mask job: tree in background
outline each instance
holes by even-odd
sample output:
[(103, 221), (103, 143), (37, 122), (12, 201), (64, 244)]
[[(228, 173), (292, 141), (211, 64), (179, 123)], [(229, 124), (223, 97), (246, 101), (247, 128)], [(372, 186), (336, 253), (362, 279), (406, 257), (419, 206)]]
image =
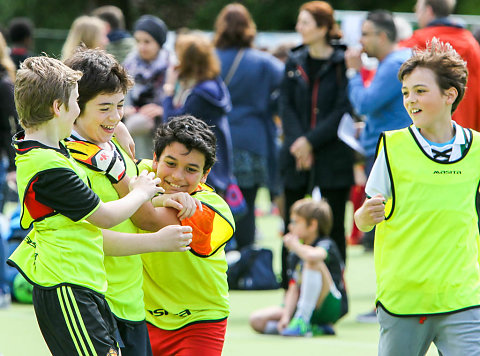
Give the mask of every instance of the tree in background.
[[(127, 29), (131, 29), (132, 24), (143, 14), (149, 14), (156, 15), (164, 19), (168, 27), (173, 30), (185, 27), (213, 31), (214, 20), (221, 9), (227, 4), (233, 2), (228, 0), (83, 0), (49, 0), (45, 1), (37, 0), (0, 0), (0, 29), (4, 27), (13, 17), (28, 17), (34, 22), (36, 29), (36, 52), (44, 51), (48, 54), (58, 54), (66, 36), (67, 30), (75, 18), (81, 15), (90, 13), (94, 8), (104, 5), (114, 5), (120, 7), (125, 14)], [(245, 5), (250, 11), (259, 31), (291, 31), (295, 26), (297, 15), (297, 10), (304, 0), (244, 0), (239, 2)], [(369, 11), (378, 7), (378, 2), (371, 0), (336, 0), (333, 5), (336, 10), (356, 10)], [(382, 8), (395, 12), (412, 12), (416, 0), (382, 0)], [(457, 6), (456, 13), (463, 14), (480, 15), (478, 0), (462, 0)], [(55, 30), (43, 33), (40, 29), (50, 29)]]

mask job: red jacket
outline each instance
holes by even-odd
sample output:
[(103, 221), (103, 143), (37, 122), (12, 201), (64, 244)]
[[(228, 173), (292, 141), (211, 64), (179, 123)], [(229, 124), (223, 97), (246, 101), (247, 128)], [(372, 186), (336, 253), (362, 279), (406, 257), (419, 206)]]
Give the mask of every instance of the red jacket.
[(452, 46), (462, 57), (467, 63), (468, 74), (467, 89), (463, 99), (454, 113), (453, 119), (462, 126), (480, 131), (480, 46), (469, 30), (457, 27), (449, 26), (430, 26), (415, 31), (411, 38), (400, 42), (400, 46), (415, 48), (413, 47), (425, 48), (426, 41), (430, 41), (434, 36), (443, 42), (449, 42)]

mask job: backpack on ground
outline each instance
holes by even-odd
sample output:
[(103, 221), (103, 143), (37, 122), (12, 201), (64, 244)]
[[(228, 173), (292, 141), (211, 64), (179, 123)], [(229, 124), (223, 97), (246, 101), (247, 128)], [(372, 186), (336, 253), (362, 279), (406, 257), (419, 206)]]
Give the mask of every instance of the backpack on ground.
[(272, 267), (273, 257), (272, 251), (268, 249), (250, 246), (246, 246), (240, 250), (240, 258), (228, 267), (227, 273), (229, 288), (233, 290), (268, 290), (277, 289), (280, 287)]

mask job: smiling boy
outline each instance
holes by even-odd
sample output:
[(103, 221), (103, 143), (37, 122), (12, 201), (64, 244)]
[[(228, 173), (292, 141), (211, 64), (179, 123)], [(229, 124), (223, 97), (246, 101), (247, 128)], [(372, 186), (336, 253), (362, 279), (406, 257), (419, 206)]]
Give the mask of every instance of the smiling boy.
[(404, 105), (414, 124), (402, 130), (385, 132), (380, 139), (377, 158), (366, 186), (367, 199), (355, 215), (355, 222), (361, 231), (369, 231), (376, 225), (374, 253), (377, 282), (377, 314), (380, 325), (379, 355), (424, 355), (433, 341), (442, 355), (472, 355), (480, 353), (480, 270), (478, 264), (478, 216), (476, 210), (476, 196), (480, 179), (478, 164), (480, 157), (479, 133), (463, 128), (452, 120), (452, 115), (465, 93), (467, 78), (466, 64), (450, 45), (434, 39), (424, 51), (418, 51), (401, 66), (398, 76), (401, 81)]
[(8, 263), (18, 269), (33, 286), (33, 303), (38, 323), (45, 341), (53, 355), (87, 354), (119, 355), (115, 333), (115, 323), (104, 296), (107, 286), (104, 255), (127, 255), (161, 250), (166, 237), (188, 245), (190, 229), (178, 226), (169, 228), (157, 233), (137, 235), (126, 240), (124, 235), (106, 231), (103, 237), (101, 228), (110, 228), (122, 222), (134, 213), (144, 202), (148, 201), (161, 190), (156, 186), (160, 181), (144, 171), (132, 185), (132, 189), (125, 198), (103, 203), (97, 194), (90, 189), (87, 175), (71, 156), (64, 143), (64, 139), (70, 135), (74, 123), (80, 111), (78, 104), (78, 83), (83, 73), (70, 68), (56, 59), (43, 56), (26, 58), (18, 72), (15, 87), (15, 100), (21, 126), (26, 130), (17, 134), (13, 141), (16, 151), (17, 181), (20, 201), (22, 205), (21, 225), (25, 230), (33, 225), (32, 230), (10, 257)]
[[(234, 230), (234, 221), (230, 209), (224, 200), (209, 187), (205, 183), (208, 173), (215, 162), (216, 144), (215, 135), (203, 121), (190, 116), (182, 116), (171, 119), (157, 130), (154, 145), (154, 159), (152, 167), (161, 181), (161, 187), (165, 189), (165, 193), (187, 193), (199, 200), (202, 204), (202, 209), (197, 209), (193, 217), (181, 220), (181, 225), (193, 227), (193, 237), (190, 251), (184, 254), (174, 253), (155, 253), (143, 255), (144, 271), (144, 288), (148, 327), (151, 342), (154, 355), (221, 355), (229, 312), (228, 291), (224, 245), (232, 237)], [(166, 217), (161, 221), (166, 224), (180, 223), (177, 216), (165, 209)]]
[[(71, 68), (82, 71), (83, 75), (78, 84), (80, 114), (75, 122), (73, 131), (67, 145), (88, 176), (92, 188), (105, 203), (121, 198), (114, 187), (139, 174), (135, 163), (118, 143), (114, 134), (123, 116), (125, 94), (133, 83), (125, 70), (112, 55), (97, 49), (80, 49), (64, 62)], [(147, 356), (152, 354), (145, 321), (145, 312), (142, 287), (143, 281), (142, 273), (143, 269), (141, 258), (139, 254), (128, 256), (106, 256), (104, 260), (108, 284), (106, 299), (114, 315), (119, 333), (117, 335), (123, 356)], [(140, 230), (132, 219), (128, 219), (110, 229), (114, 231), (136, 234)], [(164, 238), (165, 246), (161, 251), (170, 251), (169, 244), (178, 242), (168, 236)], [(179, 248), (174, 251), (185, 251), (189, 247)], [(153, 211), (152, 204), (148, 202), (143, 205), (149, 205)], [(128, 184), (124, 185), (128, 194)], [(102, 160), (109, 163), (101, 164)], [(184, 240), (183, 245), (188, 244)]]

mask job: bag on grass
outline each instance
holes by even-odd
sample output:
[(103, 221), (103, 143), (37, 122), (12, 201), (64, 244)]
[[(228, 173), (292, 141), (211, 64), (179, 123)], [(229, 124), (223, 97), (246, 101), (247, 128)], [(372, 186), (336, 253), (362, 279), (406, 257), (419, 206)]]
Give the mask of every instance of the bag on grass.
[(273, 255), (271, 250), (265, 248), (261, 248), (250, 246), (246, 246), (240, 250), (240, 259), (229, 267), (227, 271), (227, 278), (230, 290), (266, 290), (277, 289), (280, 287), (272, 267)]

